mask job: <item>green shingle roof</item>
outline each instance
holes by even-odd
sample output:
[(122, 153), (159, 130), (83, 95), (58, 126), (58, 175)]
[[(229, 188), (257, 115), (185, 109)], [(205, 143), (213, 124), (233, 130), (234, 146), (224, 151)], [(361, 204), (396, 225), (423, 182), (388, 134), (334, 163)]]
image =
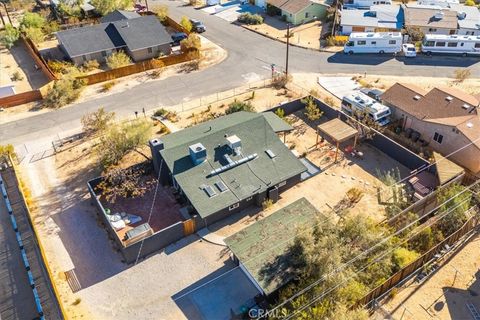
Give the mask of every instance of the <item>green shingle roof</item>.
[(293, 242), (298, 230), (305, 227), (307, 228), (311, 227), (320, 220), (325, 218), (308, 200), (302, 198), (296, 201), (265, 218), (256, 222), (224, 240), (226, 244), (253, 278), (267, 295), (278, 289), (292, 279), (291, 268), (288, 257), (282, 257), (286, 250)]
[[(210, 215), (267, 189), (307, 170), (304, 166), (280, 140), (263, 114), (244, 112), (238, 112), (170, 134), (162, 138), (164, 145), (161, 155), (184, 193), (202, 218)], [(207, 149), (207, 160), (195, 166), (189, 156), (189, 146), (200, 142)], [(228, 154), (233, 161), (237, 161), (242, 158), (256, 153), (256, 158), (246, 163), (241, 164), (219, 174), (211, 175), (211, 171), (228, 164), (224, 154)], [(227, 145), (226, 136), (237, 135), (241, 140), (242, 147), (241, 154), (235, 155)], [(222, 192), (215, 186), (216, 182), (223, 182), (229, 190)], [(209, 196), (205, 190), (208, 185), (217, 193), (213, 197)], [(275, 156), (272, 160), (265, 150), (270, 150)]]

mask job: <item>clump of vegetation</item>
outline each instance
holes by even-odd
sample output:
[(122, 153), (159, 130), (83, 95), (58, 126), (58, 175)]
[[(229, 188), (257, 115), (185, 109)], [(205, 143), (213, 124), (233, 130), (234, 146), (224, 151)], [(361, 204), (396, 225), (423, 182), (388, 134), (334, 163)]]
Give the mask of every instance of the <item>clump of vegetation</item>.
[(470, 69), (464, 68), (466, 69), (456, 69), (454, 72), (454, 76), (457, 83), (461, 83), (462, 82), (471, 76), (471, 72)]
[(100, 161), (104, 168), (106, 168), (118, 164), (121, 159), (130, 151), (135, 151), (140, 146), (146, 144), (150, 136), (152, 129), (152, 124), (146, 120), (142, 119), (136, 119), (136, 120), (109, 127), (100, 138), (100, 142), (97, 151), (99, 155)]
[(133, 7), (133, 1), (131, 0), (91, 0), (91, 5), (94, 6), (96, 11), (103, 16), (107, 14), (116, 10), (122, 10), (128, 8)]
[(78, 99), (82, 91), (86, 85), (85, 80), (81, 79), (77, 79), (73, 77), (69, 76), (55, 81), (52, 88), (48, 91), (43, 101), (43, 105), (49, 108), (59, 108), (73, 102)]
[(0, 157), (9, 155), (14, 157), (15, 153), (13, 145), (9, 144), (5, 145), (0, 145)]
[(72, 302), (72, 306), (73, 304), (75, 306), (80, 304), (81, 302), (81, 298), (77, 298)]
[(106, 82), (102, 84), (101, 91), (103, 92), (107, 92), (111, 90), (116, 84), (117, 82), (115, 80), (111, 80), (113, 81)]
[(26, 28), (22, 31), (25, 33), (26, 37), (30, 39), (33, 43), (38, 44), (44, 41), (45, 39), (45, 35), (42, 30), (42, 29), (30, 27), (28, 28)]
[(49, 60), (47, 63), (49, 67), (52, 72), (58, 75), (65, 74), (69, 73), (72, 69), (72, 68), (76, 68), (71, 62), (54, 60)]
[(412, 26), (407, 26), (404, 31), (408, 36), (409, 34), (410, 39), (414, 42), (423, 40), (424, 36), (424, 32), (418, 27)]
[(324, 99), (324, 101), (325, 103), (330, 106), (336, 106), (336, 103), (334, 99), (328, 96)]
[(144, 178), (149, 169), (145, 166), (143, 167), (131, 167), (126, 169), (118, 168), (111, 168), (107, 170), (97, 188), (101, 190), (103, 195), (108, 202), (113, 203), (119, 198), (131, 198), (143, 196), (147, 191), (151, 189), (154, 183), (154, 180), (149, 180)]
[(262, 203), (262, 209), (265, 210), (266, 210), (272, 207), (273, 205), (273, 200), (268, 198), (266, 198)]
[(292, 81), (292, 77), (289, 73), (289, 75), (287, 75), (283, 73), (282, 74), (278, 74), (273, 77), (272, 81), (272, 85), (274, 88), (278, 90), (286, 87), (287, 84)]
[(108, 56), (106, 61), (107, 65), (110, 69), (114, 69), (126, 66), (130, 64), (131, 64), (131, 60), (129, 56), (126, 53), (122, 51), (118, 51)]
[(418, 252), (404, 248), (399, 248), (395, 250), (394, 250), (392, 259), (394, 264), (394, 271), (397, 271), (403, 268), (417, 259), (420, 255)]
[(37, 13), (30, 12), (26, 12), (22, 19), (20, 23), (20, 30), (24, 32), (28, 38), (32, 40), (36, 44), (40, 43), (44, 41), (45, 36), (43, 28), (45, 27), (46, 23), (46, 19)]
[(85, 115), (81, 118), (81, 122), (83, 130), (87, 135), (92, 135), (103, 132), (112, 124), (115, 118), (115, 112), (108, 112), (102, 107), (96, 111)]
[(255, 110), (251, 103), (249, 102), (243, 102), (235, 100), (233, 102), (229, 104), (227, 110), (226, 108), (225, 114), (230, 114), (241, 111), (254, 112)]
[(465, 3), (466, 6), (476, 6), (476, 4), (474, 0), (466, 0)]
[(324, 112), (320, 110), (317, 105), (313, 97), (312, 96), (308, 96), (304, 98), (300, 101), (305, 105), (305, 114), (310, 121), (314, 121), (320, 119)]
[(91, 60), (84, 62), (83, 67), (86, 71), (92, 71), (99, 68), (100, 66), (99, 62), (97, 60), (93, 59), (94, 60)]
[(191, 21), (186, 16), (182, 16), (181, 21), (180, 19), (180, 24), (187, 32), (191, 32), (191, 31), (193, 27)]
[(12, 78), (10, 78), (14, 81), (19, 81), (23, 80), (23, 77), (19, 71), (16, 71), (12, 74)]
[(347, 191), (346, 196), (351, 203), (355, 203), (354, 204), (359, 202), (363, 196), (363, 191), (359, 189), (354, 187), (355, 188), (351, 188)]
[(344, 46), (348, 41), (348, 36), (330, 36), (326, 38), (326, 43), (328, 47), (337, 46)]
[(162, 117), (172, 122), (176, 122), (178, 121), (177, 117), (178, 117), (177, 113), (173, 111), (170, 111), (164, 108), (159, 108), (161, 109), (157, 109), (154, 113), (154, 116), (158, 117)]
[(284, 109), (280, 108), (277, 108), (275, 111), (275, 113), (279, 118), (284, 119), (285, 115), (285, 113)]
[(158, 7), (154, 10), (154, 11), (160, 22), (165, 23), (169, 13), (168, 7), (163, 5)]
[(192, 33), (185, 39), (180, 42), (180, 45), (182, 52), (186, 52), (199, 51), (201, 48), (201, 40), (199, 36), (195, 34)]
[(258, 25), (263, 23), (263, 18), (261, 15), (257, 14), (252, 14), (248, 12), (247, 12), (239, 15), (237, 19), (240, 23), (244, 23), (250, 25)]
[(20, 35), (20, 31), (11, 25), (9, 24), (7, 25), (6, 25), (4, 30), (0, 32), (0, 43), (3, 45), (8, 49), (12, 48), (17, 40), (19, 39)]

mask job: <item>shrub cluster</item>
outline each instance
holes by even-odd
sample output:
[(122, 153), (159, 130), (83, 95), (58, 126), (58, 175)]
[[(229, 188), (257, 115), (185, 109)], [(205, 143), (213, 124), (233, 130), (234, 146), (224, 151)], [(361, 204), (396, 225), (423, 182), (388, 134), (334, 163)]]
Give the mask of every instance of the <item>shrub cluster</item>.
[(257, 14), (253, 14), (246, 12), (248, 13), (243, 13), (240, 15), (239, 16), (237, 20), (242, 23), (244, 23), (250, 25), (258, 25), (263, 23), (263, 18), (261, 15)]

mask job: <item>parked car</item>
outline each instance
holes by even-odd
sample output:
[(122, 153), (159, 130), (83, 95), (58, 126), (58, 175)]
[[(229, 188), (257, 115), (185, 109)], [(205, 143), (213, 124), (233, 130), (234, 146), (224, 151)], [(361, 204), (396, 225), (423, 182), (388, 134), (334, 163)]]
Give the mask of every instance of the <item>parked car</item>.
[(172, 40), (171, 44), (172, 46), (176, 46), (180, 45), (180, 42), (188, 37), (187, 33), (179, 32), (171, 35)]
[(197, 33), (202, 33), (206, 31), (206, 27), (205, 26), (201, 21), (194, 19), (190, 19), (190, 21), (192, 25), (192, 31), (193, 31)]
[(365, 94), (371, 98), (376, 99), (374, 100), (380, 101), (381, 96), (383, 93), (384, 92), (378, 89), (373, 89), (363, 88), (365, 89), (361, 89), (360, 91)]
[(416, 57), (416, 49), (414, 45), (412, 44), (403, 44), (402, 47), (402, 52), (405, 57)]

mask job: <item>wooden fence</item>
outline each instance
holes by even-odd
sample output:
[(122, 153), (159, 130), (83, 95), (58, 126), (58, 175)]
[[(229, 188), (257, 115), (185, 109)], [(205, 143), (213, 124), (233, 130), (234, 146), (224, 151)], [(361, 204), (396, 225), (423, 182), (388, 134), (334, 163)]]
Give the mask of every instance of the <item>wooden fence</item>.
[(145, 71), (162, 67), (176, 64), (189, 61), (193, 55), (186, 53), (180, 53), (182, 54), (168, 56), (157, 59), (155, 59), (139, 62), (134, 64), (102, 72), (84, 76), (78, 77), (78, 79), (85, 79), (88, 85), (116, 79), (122, 77)]
[(372, 302), (382, 296), (405, 279), (410, 276), (434, 258), (434, 256), (444, 250), (445, 250), (446, 245), (453, 246), (459, 239), (479, 225), (479, 218), (476, 214), (466, 222), (462, 227), (425, 253), (419, 258), (396, 273), (387, 280), (377, 287), (375, 288), (357, 302), (357, 306), (366, 306), (367, 308), (371, 308), (373, 304)]
[(32, 91), (24, 92), (17, 94), (5, 97), (0, 98), (0, 107), (7, 108), (27, 103), (40, 100), (43, 98), (41, 93), (40, 90), (34, 90)]
[(22, 34), (21, 38), (24, 43), (26, 47), (28, 52), (34, 61), (35, 63), (42, 71), (48, 79), (50, 81), (57, 80), (56, 76), (49, 67), (47, 63), (43, 58), (33, 42), (28, 38)]

